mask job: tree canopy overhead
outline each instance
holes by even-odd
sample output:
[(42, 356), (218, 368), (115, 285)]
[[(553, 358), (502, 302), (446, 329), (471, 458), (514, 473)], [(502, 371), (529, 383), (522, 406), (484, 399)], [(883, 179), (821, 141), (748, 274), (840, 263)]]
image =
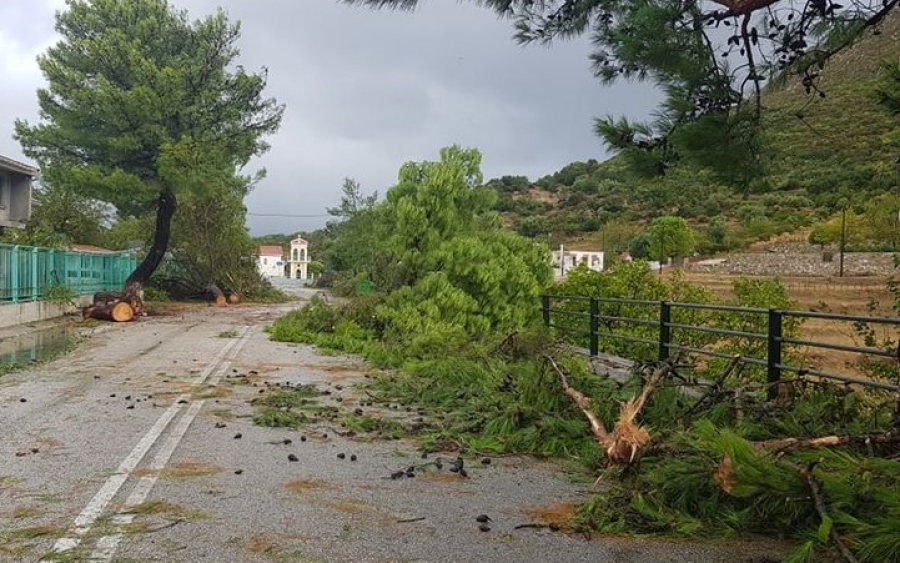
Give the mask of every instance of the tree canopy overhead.
[(114, 204), (121, 217), (140, 216), (156, 210), (155, 236), (149, 254), (128, 279), (128, 285), (141, 284), (153, 273), (168, 248), (170, 227), (178, 192), (199, 193), (222, 189), (246, 190), (251, 181), (238, 175), (251, 158), (269, 148), (262, 138), (278, 129), (284, 108), (273, 99), (263, 97), (267, 72), (249, 73), (237, 64), (240, 25), (229, 22), (223, 11), (191, 23), (186, 12), (176, 10), (165, 0), (67, 0), (66, 9), (56, 14), (56, 29), (62, 38), (37, 61), (49, 85), (39, 90), (40, 121), (35, 124), (17, 120), (15, 133), (26, 154), (40, 164), (44, 178), (54, 185), (64, 186), (84, 196)]
[[(652, 82), (667, 96), (652, 123), (633, 123), (624, 118), (606, 117), (597, 120), (596, 131), (611, 149), (623, 151), (636, 168), (662, 175), (681, 158), (689, 158), (714, 171), (731, 184), (746, 187), (761, 174), (760, 95), (765, 84), (777, 74), (798, 73), (807, 92), (825, 95), (816, 85), (823, 62), (852, 42), (862, 28), (878, 24), (900, 0), (862, 0), (845, 5), (827, 0), (471, 0), (513, 21), (517, 41), (545, 43), (587, 34), (593, 43), (591, 58), (595, 75), (605, 83), (626, 79)], [(347, 4), (406, 9), (416, 8), (420, 0), (342, 0)]]

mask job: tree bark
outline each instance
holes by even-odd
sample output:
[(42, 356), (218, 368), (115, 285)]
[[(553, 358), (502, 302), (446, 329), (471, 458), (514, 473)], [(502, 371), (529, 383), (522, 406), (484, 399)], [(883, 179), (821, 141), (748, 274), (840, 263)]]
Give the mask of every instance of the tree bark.
[[(800, 471), (801, 475), (805, 480), (809, 487), (815, 508), (823, 523), (832, 520), (828, 513), (826, 503), (821, 489), (821, 485), (812, 473), (812, 466), (811, 466)], [(829, 537), (845, 561), (849, 563), (859, 563), (859, 561), (845, 544), (842, 540), (832, 524), (829, 528)]]
[(135, 313), (139, 315), (143, 313), (142, 286), (158, 268), (168, 249), (171, 231), (171, 224), (176, 208), (176, 195), (168, 186), (160, 194), (157, 205), (155, 228), (153, 241), (150, 249), (144, 259), (126, 279), (122, 300), (130, 304)]
[(176, 197), (174, 192), (167, 187), (160, 195), (158, 201), (154, 237), (152, 245), (148, 253), (143, 260), (129, 276), (126, 281), (126, 287), (135, 284), (143, 284), (157, 269), (167, 251), (170, 238), (172, 218), (176, 210)]
[(560, 368), (552, 357), (548, 355), (545, 357), (556, 372), (564, 391), (575, 403), (585, 416), (597, 441), (604, 446), (608, 446), (610, 441), (610, 435), (607, 431), (603, 423), (591, 410), (590, 401), (586, 396), (576, 389), (572, 388), (564, 371)]

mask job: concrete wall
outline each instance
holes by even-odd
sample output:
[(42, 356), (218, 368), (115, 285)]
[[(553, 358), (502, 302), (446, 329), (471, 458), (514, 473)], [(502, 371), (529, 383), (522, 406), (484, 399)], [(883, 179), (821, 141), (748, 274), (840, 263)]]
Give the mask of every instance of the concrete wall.
[(90, 305), (92, 301), (92, 295), (79, 297), (75, 306), (44, 302), (25, 302), (0, 305), (0, 329), (59, 317), (69, 313), (77, 312), (82, 307)]

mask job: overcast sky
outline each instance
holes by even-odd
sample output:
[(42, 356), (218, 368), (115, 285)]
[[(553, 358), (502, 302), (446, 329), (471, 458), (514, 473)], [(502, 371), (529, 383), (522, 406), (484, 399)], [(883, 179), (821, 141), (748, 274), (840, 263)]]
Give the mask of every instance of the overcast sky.
[[(253, 234), (288, 233), (321, 227), (326, 220), (324, 208), (338, 204), (343, 177), (359, 180), (363, 191), (383, 193), (395, 183), (398, 168), (405, 162), (435, 159), (440, 148), (454, 143), (482, 150), (485, 178), (523, 174), (534, 180), (573, 161), (607, 157), (592, 129), (593, 118), (610, 114), (644, 118), (658, 99), (647, 86), (624, 84), (612, 88), (600, 86), (590, 73), (587, 40), (559, 43), (549, 47), (516, 45), (510, 23), (471, 3), (448, 0), (426, 0), (416, 12), (375, 11), (341, 4), (336, 0), (169, 0), (195, 19), (213, 13), (219, 6), (242, 25), (240, 64), (251, 70), (269, 68), (269, 94), (287, 106), (280, 131), (268, 139), (273, 149), (251, 165), (268, 169), (268, 176), (248, 198), (248, 225)], [(34, 59), (55, 41), (53, 13), (65, 7), (63, 0), (1, 0), (0, 5), (0, 74), (6, 79), (0, 91), (0, 154), (21, 160), (25, 159), (12, 134), (15, 118), (37, 121), (36, 89), (45, 84)], [(316, 217), (273, 217), (266, 214), (312, 215)]]

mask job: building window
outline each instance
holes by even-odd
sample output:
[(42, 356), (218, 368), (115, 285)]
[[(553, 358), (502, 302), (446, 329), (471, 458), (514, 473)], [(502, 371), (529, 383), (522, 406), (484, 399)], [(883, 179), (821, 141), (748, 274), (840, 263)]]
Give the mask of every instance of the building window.
[(0, 172), (0, 209), (6, 209), (9, 204), (9, 202), (11, 191), (10, 184), (11, 182), (9, 174), (5, 172)]

